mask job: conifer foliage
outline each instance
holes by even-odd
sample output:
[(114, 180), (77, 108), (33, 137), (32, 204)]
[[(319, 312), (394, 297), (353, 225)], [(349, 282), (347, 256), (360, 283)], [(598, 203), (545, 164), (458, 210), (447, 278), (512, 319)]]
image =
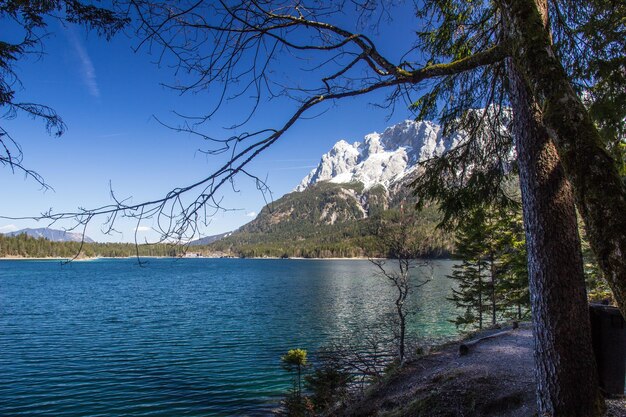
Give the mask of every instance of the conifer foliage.
[(471, 211), (464, 221), (456, 229), (457, 253), (462, 259), (449, 277), (457, 282), (450, 298), (461, 312), (453, 321), (458, 327), (482, 329), (486, 324), (495, 325), (501, 319), (508, 318), (523, 319), (529, 311), (528, 277), (524, 233), (521, 217), (518, 210), (493, 206), (481, 206)]

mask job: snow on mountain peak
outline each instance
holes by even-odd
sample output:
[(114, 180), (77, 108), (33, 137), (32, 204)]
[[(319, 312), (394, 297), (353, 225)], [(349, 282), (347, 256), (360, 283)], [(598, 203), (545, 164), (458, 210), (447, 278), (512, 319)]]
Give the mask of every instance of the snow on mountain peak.
[(355, 142), (351, 144), (344, 140), (337, 142), (329, 152), (322, 156), (319, 165), (306, 176), (296, 188), (296, 191), (302, 191), (311, 185), (321, 181), (327, 181), (335, 183), (362, 182), (367, 189), (379, 184), (387, 187), (413, 171), (417, 163), (441, 154), (450, 146), (441, 138), (439, 126), (429, 121), (416, 122), (409, 119), (388, 128), (381, 134), (374, 132), (365, 136), (363, 142)]

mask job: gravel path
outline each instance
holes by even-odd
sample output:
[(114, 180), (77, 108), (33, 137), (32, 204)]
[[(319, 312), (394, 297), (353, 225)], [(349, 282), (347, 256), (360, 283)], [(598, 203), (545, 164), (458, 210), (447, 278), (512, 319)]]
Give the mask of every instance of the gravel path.
[[(459, 343), (446, 345), (438, 352), (429, 354), (410, 362), (399, 372), (384, 383), (372, 388), (369, 394), (337, 415), (344, 416), (361, 416), (470, 417), (527, 417), (536, 415), (532, 353), (533, 345), (532, 331), (528, 325), (482, 341), (471, 347), (467, 355), (459, 356)], [(607, 417), (626, 417), (626, 400), (608, 401)]]

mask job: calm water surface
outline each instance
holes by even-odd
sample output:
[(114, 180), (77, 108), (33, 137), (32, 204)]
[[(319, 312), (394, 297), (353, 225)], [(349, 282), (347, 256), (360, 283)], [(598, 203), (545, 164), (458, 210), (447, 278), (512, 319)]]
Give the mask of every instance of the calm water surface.
[[(332, 341), (359, 339), (385, 322), (393, 302), (393, 291), (381, 278), (373, 276), (374, 268), (366, 261), (197, 259), (152, 259), (143, 268), (130, 259), (79, 262), (63, 265), (57, 261), (0, 261), (0, 416), (99, 416), (125, 415), (140, 416), (267, 416), (291, 382), (280, 366), (280, 356), (290, 348), (301, 347), (312, 351)], [(412, 295), (422, 309), (410, 318), (410, 334), (431, 340), (453, 336), (456, 329), (447, 321), (455, 314), (448, 300), (450, 280), (444, 278), (453, 265), (451, 261), (435, 261), (433, 265), (434, 280)], [(422, 272), (431, 275), (431, 268)]]

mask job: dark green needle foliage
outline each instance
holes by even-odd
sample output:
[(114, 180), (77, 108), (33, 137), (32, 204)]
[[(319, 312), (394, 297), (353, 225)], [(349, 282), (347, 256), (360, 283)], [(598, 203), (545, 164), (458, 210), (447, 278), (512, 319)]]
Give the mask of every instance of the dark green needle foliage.
[(348, 397), (348, 386), (353, 380), (352, 374), (341, 366), (341, 359), (330, 355), (320, 358), (320, 363), (316, 365), (312, 373), (305, 377), (305, 385), (311, 394), (309, 398), (314, 406), (316, 411), (322, 412), (331, 408), (338, 402)]
[(521, 319), (526, 317), (529, 309), (528, 276), (524, 233), (520, 211), (491, 206), (473, 209), (456, 230), (457, 252), (462, 261), (449, 277), (458, 283), (450, 298), (462, 313), (452, 321), (461, 328), (483, 328), (485, 324), (495, 325), (499, 320), (507, 318)]
[(288, 393), (283, 402), (286, 414), (291, 417), (305, 416), (310, 415), (310, 403), (307, 397), (302, 395), (302, 389), (303, 371), (308, 364), (307, 355), (307, 351), (303, 349), (292, 349), (280, 358), (284, 369), (293, 374), (293, 389)]

